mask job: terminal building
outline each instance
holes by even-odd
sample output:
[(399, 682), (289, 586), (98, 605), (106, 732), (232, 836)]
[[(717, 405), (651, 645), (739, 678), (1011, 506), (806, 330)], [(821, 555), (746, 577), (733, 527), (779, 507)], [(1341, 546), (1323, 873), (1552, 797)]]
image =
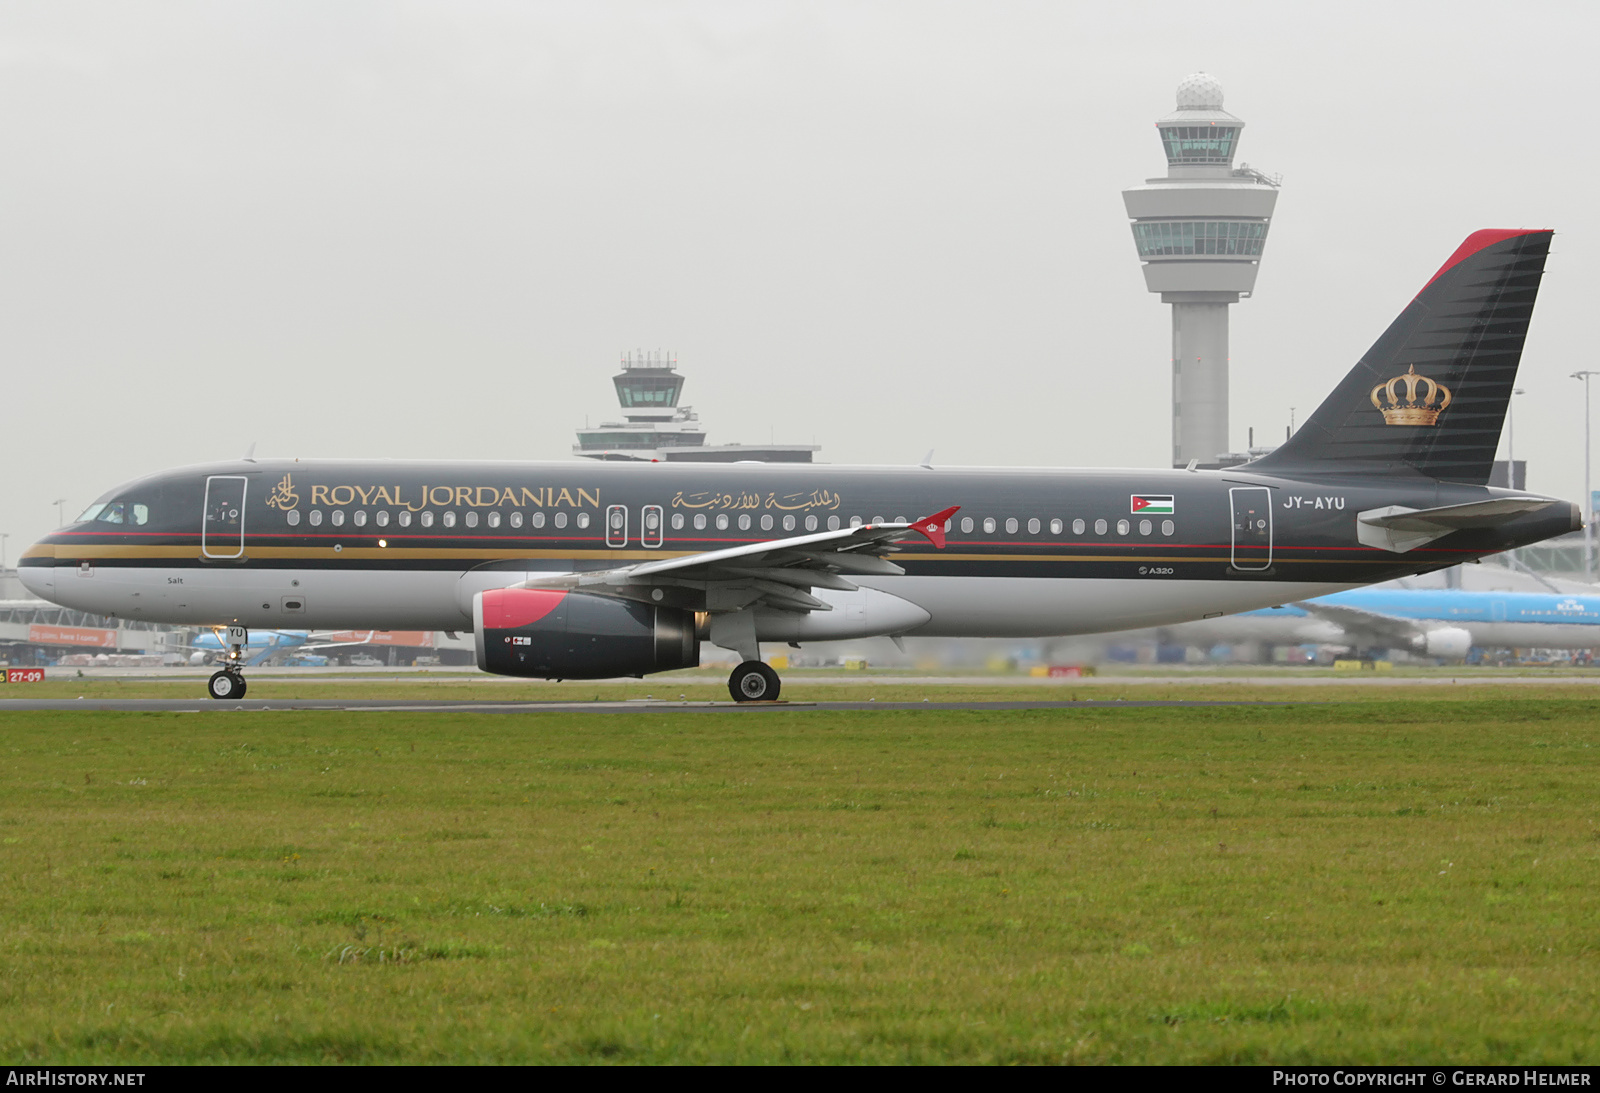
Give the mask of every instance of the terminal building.
[(676, 372), (677, 358), (659, 351), (642, 351), (625, 353), (613, 382), (624, 419), (578, 430), (573, 454), (592, 459), (648, 462), (764, 462), (811, 463), (819, 445), (707, 445), (707, 436), (691, 406), (679, 404), (685, 378)]
[(1224, 110), (1221, 82), (1206, 73), (1196, 73), (1183, 80), (1177, 88), (1177, 109), (1155, 122), (1168, 163), (1168, 173), (1122, 193), (1148, 290), (1172, 307), (1172, 465), (1216, 468), (1246, 461), (1246, 454), (1233, 455), (1229, 431), (1229, 307), (1253, 292), (1280, 184), (1244, 163), (1233, 166), (1244, 121)]

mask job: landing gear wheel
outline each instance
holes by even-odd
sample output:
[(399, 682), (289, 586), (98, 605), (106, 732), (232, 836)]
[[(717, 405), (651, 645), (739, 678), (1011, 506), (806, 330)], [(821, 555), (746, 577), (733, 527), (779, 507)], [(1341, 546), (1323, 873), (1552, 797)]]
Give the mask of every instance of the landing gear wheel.
[(242, 675), (224, 670), (214, 673), (210, 678), (208, 684), (208, 692), (213, 699), (222, 700), (238, 700), (244, 698), (246, 691), (246, 682)]
[(736, 702), (775, 701), (779, 698), (781, 682), (776, 672), (764, 662), (753, 660), (741, 663), (733, 671), (729, 680), (730, 694)]

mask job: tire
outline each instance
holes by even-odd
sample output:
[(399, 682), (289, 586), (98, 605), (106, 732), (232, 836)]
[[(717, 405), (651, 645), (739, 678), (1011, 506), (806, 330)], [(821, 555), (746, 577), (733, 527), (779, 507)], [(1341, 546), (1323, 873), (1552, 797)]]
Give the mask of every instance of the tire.
[(224, 671), (218, 671), (211, 676), (208, 682), (208, 694), (214, 699), (227, 701), (238, 700), (244, 697), (246, 686), (243, 677), (235, 673)]
[(781, 682), (776, 672), (763, 661), (745, 661), (735, 668), (729, 679), (729, 691), (735, 702), (777, 701), (781, 690)]

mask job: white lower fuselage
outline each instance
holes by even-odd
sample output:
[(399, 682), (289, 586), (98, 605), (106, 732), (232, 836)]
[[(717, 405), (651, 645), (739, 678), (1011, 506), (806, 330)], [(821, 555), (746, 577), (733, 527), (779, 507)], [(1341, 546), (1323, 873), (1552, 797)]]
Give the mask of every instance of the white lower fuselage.
[[(1213, 581), (920, 576), (856, 577), (860, 592), (816, 591), (834, 610), (801, 614), (761, 611), (757, 636), (762, 640), (838, 640), (889, 634), (949, 637), (1031, 637), (1082, 634), (1160, 626), (1210, 614), (1228, 614), (1342, 590), (1350, 585), (1257, 581), (1233, 583)], [(149, 568), (83, 566), (23, 572), (34, 592), (66, 607), (121, 618), (206, 626), (241, 619), (256, 627), (272, 626), (302, 629), (467, 630), (472, 626), (472, 599), (477, 592), (518, 584), (531, 576), (550, 576), (549, 570), (439, 571)]]

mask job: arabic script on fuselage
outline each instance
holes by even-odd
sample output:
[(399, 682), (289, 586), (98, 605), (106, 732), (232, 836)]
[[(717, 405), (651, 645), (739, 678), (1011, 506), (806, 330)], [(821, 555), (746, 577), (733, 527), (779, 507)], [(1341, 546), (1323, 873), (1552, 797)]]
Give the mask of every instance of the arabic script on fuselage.
[(814, 490), (780, 495), (772, 491), (765, 494), (754, 491), (725, 492), (713, 491), (677, 492), (671, 500), (671, 507), (695, 510), (730, 511), (771, 509), (781, 511), (836, 511), (842, 504), (842, 496), (828, 490)]
[(291, 476), (287, 473), (281, 481), (270, 490), (265, 500), (268, 506), (286, 511), (297, 506), (299, 498), (293, 487)]

